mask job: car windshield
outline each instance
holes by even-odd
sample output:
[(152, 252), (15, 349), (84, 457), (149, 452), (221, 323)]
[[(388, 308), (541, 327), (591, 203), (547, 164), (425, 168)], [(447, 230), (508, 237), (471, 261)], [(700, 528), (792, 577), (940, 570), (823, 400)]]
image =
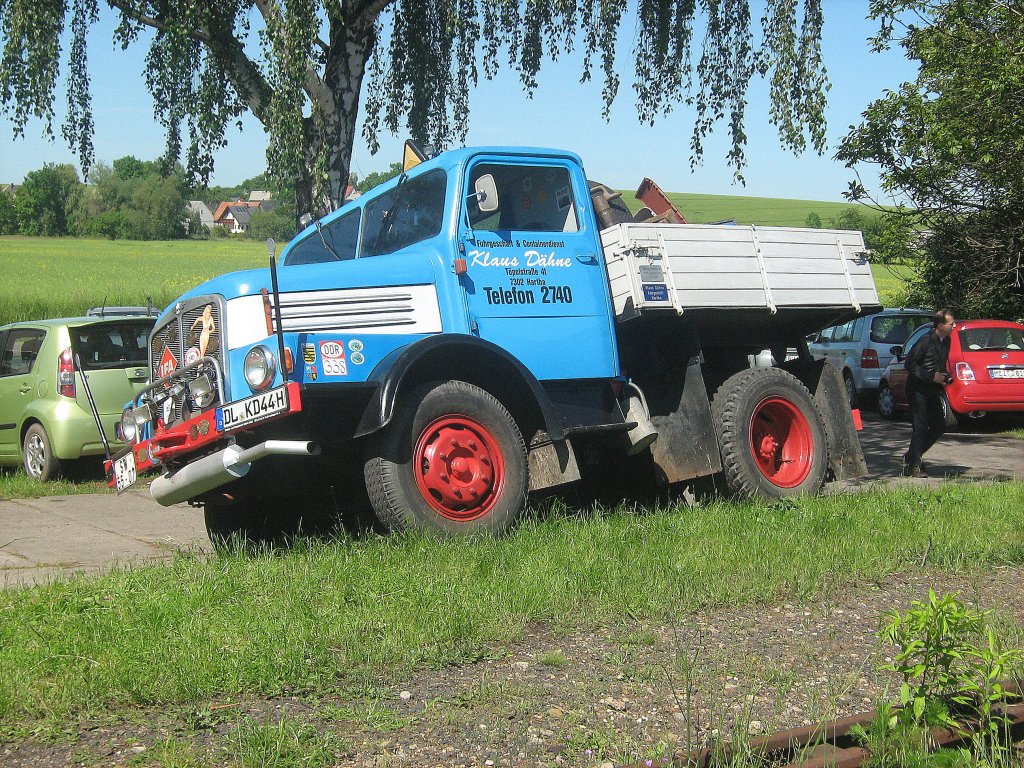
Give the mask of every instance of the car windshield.
[(84, 370), (91, 370), (148, 364), (148, 336), (153, 326), (153, 322), (127, 322), (107, 323), (100, 325), (81, 326), (70, 329), (73, 347), (78, 354)]
[(880, 315), (872, 318), (870, 337), (872, 342), (893, 345), (901, 345), (905, 343), (912, 332), (931, 319), (926, 315)]
[(976, 351), (990, 350), (995, 351), (1013, 351), (1024, 350), (1024, 330), (1012, 327), (976, 327), (963, 329), (959, 332), (961, 348), (965, 350)]

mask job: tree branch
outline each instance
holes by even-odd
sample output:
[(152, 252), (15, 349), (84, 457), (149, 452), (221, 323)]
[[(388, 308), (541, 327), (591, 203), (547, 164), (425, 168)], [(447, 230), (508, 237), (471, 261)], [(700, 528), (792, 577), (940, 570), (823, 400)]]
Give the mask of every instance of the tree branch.
[[(258, 67), (244, 52), (241, 42), (230, 33), (215, 32), (203, 27), (193, 27), (184, 31), (187, 36), (202, 43), (212, 52), (222, 54), (221, 60), (224, 65), (227, 77), (255, 117), (266, 125), (269, 96), (269, 87)], [(172, 25), (158, 18), (144, 14), (126, 0), (107, 0), (109, 6), (118, 10), (126, 16), (148, 27), (165, 32), (171, 29)], [(263, 4), (261, 0), (257, 0), (257, 4)]]

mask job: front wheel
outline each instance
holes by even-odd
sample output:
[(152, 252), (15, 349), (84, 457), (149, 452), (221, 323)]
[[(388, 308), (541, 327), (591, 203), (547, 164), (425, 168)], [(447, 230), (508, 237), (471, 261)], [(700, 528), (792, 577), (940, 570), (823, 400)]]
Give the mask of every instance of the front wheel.
[(422, 384), (403, 399), (364, 466), (364, 476), (370, 501), (380, 521), (392, 531), (412, 529), (429, 530), (446, 535), (499, 534), (511, 528), (525, 509), (528, 477), (525, 442), (513, 418), (496, 398), (470, 383), (454, 380)]
[(715, 394), (712, 410), (719, 437), (722, 461), (727, 486), (733, 494), (745, 497), (779, 498), (817, 492), (823, 487), (827, 468), (827, 444), (823, 424), (809, 392), (797, 378), (779, 368), (754, 368), (739, 372), (725, 381)]
[(37, 423), (30, 426), (26, 432), (23, 442), (23, 466), (29, 477), (37, 481), (44, 482), (56, 478), (61, 468), (61, 460), (54, 455), (46, 430), (41, 424)]

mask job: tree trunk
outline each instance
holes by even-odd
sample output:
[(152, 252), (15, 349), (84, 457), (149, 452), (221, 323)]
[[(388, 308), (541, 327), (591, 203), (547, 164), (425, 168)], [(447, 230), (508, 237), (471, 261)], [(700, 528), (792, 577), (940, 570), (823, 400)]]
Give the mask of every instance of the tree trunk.
[(352, 152), (359, 111), (359, 98), (367, 63), (376, 43), (374, 18), (350, 19), (348, 24), (332, 23), (330, 51), (325, 67), (324, 82), (331, 101), (330, 108), (318, 110), (318, 139), (322, 141), (327, 179), (318, 181), (318, 199), (314, 203), (322, 202), (328, 210), (336, 209), (343, 204), (348, 183)]

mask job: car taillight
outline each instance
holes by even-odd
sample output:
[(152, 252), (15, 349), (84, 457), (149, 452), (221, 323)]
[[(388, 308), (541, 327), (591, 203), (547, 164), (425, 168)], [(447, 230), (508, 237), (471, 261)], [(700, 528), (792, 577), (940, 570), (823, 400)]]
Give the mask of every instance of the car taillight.
[(956, 377), (962, 381), (975, 381), (975, 375), (969, 363), (965, 362), (958, 362), (955, 366)]
[(71, 348), (66, 348), (60, 355), (58, 361), (57, 384), (59, 394), (66, 397), (72, 398), (76, 397), (75, 371), (72, 351)]
[(879, 359), (877, 351), (872, 348), (866, 348), (862, 350), (861, 364), (861, 368), (866, 369), (870, 368), (875, 369), (879, 368)]

